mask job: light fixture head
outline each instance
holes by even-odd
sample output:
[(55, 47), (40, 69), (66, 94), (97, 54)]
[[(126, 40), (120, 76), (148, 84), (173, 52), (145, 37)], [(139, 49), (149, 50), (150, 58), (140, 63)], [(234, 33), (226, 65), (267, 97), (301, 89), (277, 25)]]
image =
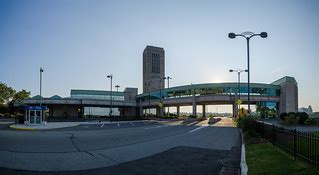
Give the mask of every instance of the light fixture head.
[(267, 32), (261, 32), (260, 35), (262, 38), (267, 38), (268, 36)]
[(234, 33), (229, 33), (228, 36), (229, 38), (234, 39), (236, 36), (236, 34)]

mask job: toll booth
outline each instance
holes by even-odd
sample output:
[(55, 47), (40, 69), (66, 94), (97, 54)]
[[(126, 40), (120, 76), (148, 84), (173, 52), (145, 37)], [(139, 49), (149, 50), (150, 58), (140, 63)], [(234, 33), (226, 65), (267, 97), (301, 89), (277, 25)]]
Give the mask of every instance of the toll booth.
[(49, 109), (45, 106), (26, 106), (24, 107), (25, 111), (25, 117), (24, 124), (29, 125), (44, 125), (46, 124), (45, 117), (48, 110)]

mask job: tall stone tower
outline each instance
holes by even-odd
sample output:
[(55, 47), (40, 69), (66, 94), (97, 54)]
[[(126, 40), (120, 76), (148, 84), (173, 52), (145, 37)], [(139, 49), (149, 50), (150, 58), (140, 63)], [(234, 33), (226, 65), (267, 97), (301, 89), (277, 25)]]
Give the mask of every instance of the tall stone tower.
[(151, 46), (146, 46), (143, 53), (143, 93), (156, 90), (163, 89), (165, 85), (164, 77), (165, 75), (165, 52), (163, 48)]

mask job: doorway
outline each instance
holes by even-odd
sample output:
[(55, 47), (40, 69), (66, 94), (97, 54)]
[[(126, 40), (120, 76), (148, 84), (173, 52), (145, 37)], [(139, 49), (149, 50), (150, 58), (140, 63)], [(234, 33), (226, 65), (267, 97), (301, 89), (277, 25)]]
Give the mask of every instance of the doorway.
[(40, 110), (29, 110), (30, 124), (41, 124), (42, 115), (42, 111)]

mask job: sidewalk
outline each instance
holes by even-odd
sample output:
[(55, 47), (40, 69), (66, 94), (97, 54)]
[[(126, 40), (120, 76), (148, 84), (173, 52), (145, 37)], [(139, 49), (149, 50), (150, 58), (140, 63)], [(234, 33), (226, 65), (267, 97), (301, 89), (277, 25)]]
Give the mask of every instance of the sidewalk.
[(33, 125), (17, 124), (13, 124), (9, 126), (10, 128), (20, 130), (43, 130), (56, 129), (60, 128), (71, 127), (76, 126), (83, 123), (84, 122), (50, 122), (45, 125)]

